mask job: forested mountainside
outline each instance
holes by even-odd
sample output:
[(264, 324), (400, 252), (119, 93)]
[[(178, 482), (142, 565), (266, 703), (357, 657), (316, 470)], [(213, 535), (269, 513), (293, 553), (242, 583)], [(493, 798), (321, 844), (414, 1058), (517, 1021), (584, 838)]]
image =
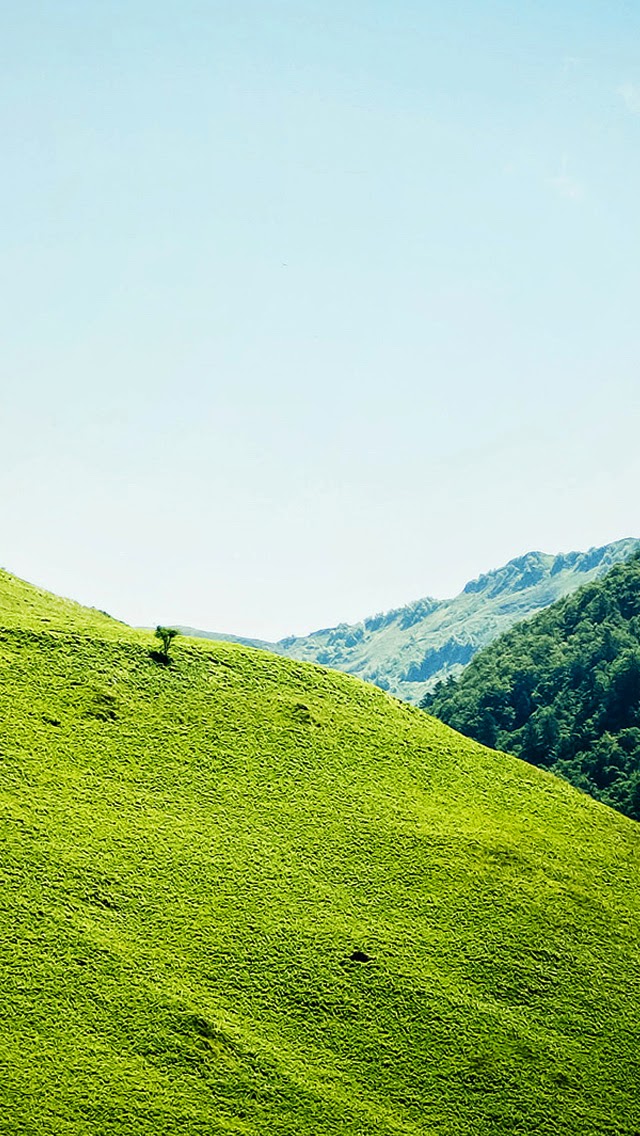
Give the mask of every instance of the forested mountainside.
[(604, 802), (640, 820), (640, 555), (612, 569), (606, 576), (515, 627), (477, 655), (460, 679), (444, 682), (423, 700), (423, 707), (464, 734), (550, 770)]
[(223, 1136), (422, 1136), (436, 1132), (456, 1136), (637, 1136), (640, 1105), (640, 1003), (629, 994), (640, 985), (640, 826), (544, 772), (475, 744), (418, 710), (346, 675), (236, 645), (178, 639), (162, 661), (153, 637), (2, 575), (0, 579), (0, 691), (2, 792), (0, 796), (0, 1106), (5, 1136)]
[(625, 539), (599, 548), (557, 556), (534, 551), (468, 583), (461, 594), (450, 600), (423, 599), (352, 625), (343, 624), (302, 637), (291, 637), (272, 643), (183, 628), (184, 633), (216, 639), (230, 639), (300, 660), (311, 661), (353, 674), (415, 704), (442, 678), (460, 673), (478, 651), (519, 620), (528, 617), (607, 571), (611, 566), (632, 554), (640, 545), (637, 539)]

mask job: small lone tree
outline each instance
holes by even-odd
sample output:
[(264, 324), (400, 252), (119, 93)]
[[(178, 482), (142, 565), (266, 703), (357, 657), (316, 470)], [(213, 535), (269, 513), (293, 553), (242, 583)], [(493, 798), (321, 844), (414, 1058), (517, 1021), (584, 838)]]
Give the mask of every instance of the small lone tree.
[(159, 653), (162, 659), (165, 663), (169, 663), (169, 649), (173, 640), (179, 635), (179, 630), (158, 625), (155, 631), (155, 637), (161, 641), (162, 645), (162, 649)]

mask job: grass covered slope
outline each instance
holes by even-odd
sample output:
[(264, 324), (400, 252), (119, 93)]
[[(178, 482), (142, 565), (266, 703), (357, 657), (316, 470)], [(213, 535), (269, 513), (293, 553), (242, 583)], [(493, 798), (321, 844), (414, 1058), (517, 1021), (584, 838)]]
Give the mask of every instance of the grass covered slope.
[(640, 556), (636, 556), (600, 579), (502, 636), (477, 656), (458, 681), (445, 682), (423, 701), (424, 707), (450, 725), (476, 740), (514, 753), (528, 761), (550, 769), (601, 800), (640, 821)]
[[(471, 743), (421, 712), (349, 677), (232, 645), (177, 642), (170, 668), (152, 662), (152, 640), (86, 611), (68, 631), (65, 612), (43, 598), (39, 616), (52, 622), (42, 627), (0, 617), (2, 727), (0, 1105), (6, 1136), (218, 1136), (417, 1136), (637, 1134), (640, 1103), (639, 1006), (633, 995), (640, 981), (640, 828), (545, 773)], [(13, 611), (13, 580), (3, 577), (0, 598)]]
[(26, 629), (70, 632), (77, 631), (105, 637), (118, 637), (125, 628), (128, 633), (128, 627), (101, 611), (86, 608), (74, 601), (60, 597), (37, 587), (0, 568), (0, 627), (7, 629)]

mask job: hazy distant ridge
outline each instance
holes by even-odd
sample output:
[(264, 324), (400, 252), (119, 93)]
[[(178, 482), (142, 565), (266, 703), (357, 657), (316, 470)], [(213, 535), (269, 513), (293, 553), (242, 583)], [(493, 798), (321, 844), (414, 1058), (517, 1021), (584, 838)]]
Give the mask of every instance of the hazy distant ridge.
[(555, 555), (533, 551), (467, 583), (459, 596), (441, 601), (428, 596), (386, 613), (380, 613), (355, 624), (342, 624), (298, 637), (287, 637), (275, 643), (182, 627), (184, 634), (237, 642), (352, 673), (408, 701), (417, 702), (441, 679), (460, 672), (476, 653), (519, 620), (530, 616), (596, 578), (640, 548), (640, 539), (628, 538), (598, 548)]

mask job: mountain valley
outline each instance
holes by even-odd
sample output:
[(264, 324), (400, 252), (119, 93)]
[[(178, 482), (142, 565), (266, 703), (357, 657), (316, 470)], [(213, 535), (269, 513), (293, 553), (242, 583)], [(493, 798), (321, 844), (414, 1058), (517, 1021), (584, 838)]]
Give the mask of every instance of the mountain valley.
[(532, 552), (468, 583), (460, 595), (446, 601), (426, 597), (398, 609), (376, 615), (356, 624), (343, 624), (299, 637), (291, 636), (274, 643), (181, 627), (185, 634), (213, 639), (228, 640), (272, 651), (283, 656), (316, 663), (353, 674), (415, 705), (442, 679), (460, 673), (477, 652), (517, 622), (531, 616), (586, 583), (598, 578), (615, 564), (626, 559), (640, 547), (640, 541), (630, 538), (587, 551), (556, 555)]

